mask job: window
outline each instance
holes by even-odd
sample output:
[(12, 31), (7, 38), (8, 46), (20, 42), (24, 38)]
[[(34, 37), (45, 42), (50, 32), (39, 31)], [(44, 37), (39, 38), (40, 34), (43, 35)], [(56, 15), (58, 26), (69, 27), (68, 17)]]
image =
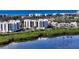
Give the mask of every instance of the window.
[(4, 30), (6, 30), (6, 24), (4, 24)]
[(30, 27), (33, 27), (34, 26), (34, 22), (32, 21), (30, 21)]
[(24, 25), (25, 25), (26, 28), (26, 21)]
[(12, 24), (8, 24), (8, 30), (12, 30)]
[(40, 21), (40, 27), (43, 27), (43, 21)]
[(36, 22), (36, 27), (38, 27), (38, 22)]
[(17, 23), (17, 29), (19, 29), (19, 23)]
[(3, 24), (1, 24), (1, 32), (3, 29)]
[(47, 27), (48, 26), (48, 22), (47, 21), (43, 21), (43, 27)]

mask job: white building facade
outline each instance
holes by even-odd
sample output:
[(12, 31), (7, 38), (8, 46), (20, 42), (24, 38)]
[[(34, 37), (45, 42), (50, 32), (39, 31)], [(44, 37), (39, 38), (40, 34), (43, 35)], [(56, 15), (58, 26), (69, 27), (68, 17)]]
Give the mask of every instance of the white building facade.
[(8, 22), (4, 21), (6, 22), (0, 22), (0, 32), (8, 32)]
[(20, 30), (21, 29), (20, 25), (21, 27), (21, 23), (20, 20), (10, 20), (8, 21), (4, 21), (0, 22), (0, 32), (14, 32)]
[(21, 24), (20, 20), (10, 20), (8, 24), (8, 30), (9, 32), (13, 32), (17, 31), (21, 29)]
[(41, 19), (37, 20), (25, 19), (24, 22), (24, 29), (30, 28), (29, 29), (33, 28), (40, 29), (44, 29), (48, 27), (48, 19)]
[(44, 29), (48, 27), (48, 19), (39, 19), (38, 21), (38, 25), (37, 29)]

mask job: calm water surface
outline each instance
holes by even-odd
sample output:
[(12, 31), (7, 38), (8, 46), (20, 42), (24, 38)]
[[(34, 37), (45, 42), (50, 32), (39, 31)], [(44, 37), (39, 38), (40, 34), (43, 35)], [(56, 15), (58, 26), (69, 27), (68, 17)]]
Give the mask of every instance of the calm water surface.
[(47, 36), (46, 38), (40, 37), (42, 38), (37, 38), (37, 39), (33, 41), (29, 41), (16, 43), (14, 42), (2, 47), (0, 47), (1, 49), (5, 48), (3, 49), (62, 49), (60, 48), (65, 49), (72, 49), (70, 48), (78, 49), (79, 47), (79, 35), (69, 35), (67, 36), (68, 35), (64, 36), (52, 37), (49, 38)]

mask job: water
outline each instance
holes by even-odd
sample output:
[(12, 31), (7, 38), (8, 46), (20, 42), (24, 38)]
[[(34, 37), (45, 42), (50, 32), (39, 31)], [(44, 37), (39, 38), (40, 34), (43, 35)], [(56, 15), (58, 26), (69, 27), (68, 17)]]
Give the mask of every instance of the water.
[(79, 47), (79, 35), (69, 35), (67, 36), (68, 35), (64, 36), (52, 37), (48, 38), (48, 37), (43, 38), (45, 37), (37, 38), (37, 39), (33, 41), (29, 41), (16, 43), (14, 42), (2, 47), (0, 47), (2, 49), (78, 49)]

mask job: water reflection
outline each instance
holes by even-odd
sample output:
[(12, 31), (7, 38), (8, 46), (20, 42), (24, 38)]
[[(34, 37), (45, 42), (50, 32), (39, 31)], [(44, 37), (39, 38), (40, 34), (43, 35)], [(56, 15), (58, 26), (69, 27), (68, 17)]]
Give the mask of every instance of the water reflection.
[(47, 37), (40, 37), (36, 40), (47, 40), (49, 38)]
[(68, 35), (64, 36), (52, 37), (43, 37), (37, 38), (37, 39), (33, 41), (29, 41), (25, 42), (15, 43), (15, 42), (3, 47), (0, 47), (1, 48), (9, 48), (12, 49), (10, 48), (14, 49), (16, 48), (17, 49), (52, 49), (63, 48), (67, 49), (65, 48), (69, 49), (67, 48), (79, 48), (79, 38), (78, 40), (79, 36), (79, 35)]

